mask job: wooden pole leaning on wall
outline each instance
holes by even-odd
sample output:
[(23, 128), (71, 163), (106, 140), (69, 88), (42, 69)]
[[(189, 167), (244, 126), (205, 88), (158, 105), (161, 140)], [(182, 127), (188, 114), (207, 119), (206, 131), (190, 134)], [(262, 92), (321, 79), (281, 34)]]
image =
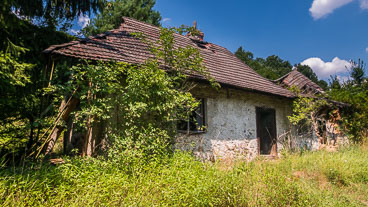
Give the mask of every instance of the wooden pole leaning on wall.
[(48, 87), (52, 86), (51, 85), (53, 75), (55, 66), (55, 62), (53, 58), (52, 59), (52, 63), (50, 75), (49, 80)]
[(65, 128), (64, 126), (59, 125), (59, 120), (60, 122), (61, 118), (65, 121), (68, 121), (71, 113), (76, 107), (79, 101), (80, 100), (71, 96), (68, 100), (68, 102), (65, 101), (65, 99), (63, 100), (60, 108), (64, 111), (61, 112), (61, 116), (55, 123), (53, 129), (48, 138), (48, 139), (45, 140), (48, 141), (48, 145), (46, 149), (45, 155), (46, 155), (50, 154), (55, 145), (56, 142), (60, 136), (62, 132)]
[(48, 146), (45, 154), (48, 155), (52, 150), (55, 144), (63, 129), (63, 127), (59, 126), (58, 125), (61, 118), (65, 121), (69, 119), (70, 113), (75, 109), (79, 102), (79, 99), (73, 97), (79, 88), (77, 87), (72, 94), (67, 100), (68, 101), (63, 100), (59, 108), (59, 112), (55, 119), (54, 124), (47, 129), (45, 133), (41, 136), (41, 140), (51, 129), (51, 132), (47, 137), (43, 143), (36, 151), (37, 151), (36, 158), (38, 158), (44, 148), (45, 145), (48, 144)]

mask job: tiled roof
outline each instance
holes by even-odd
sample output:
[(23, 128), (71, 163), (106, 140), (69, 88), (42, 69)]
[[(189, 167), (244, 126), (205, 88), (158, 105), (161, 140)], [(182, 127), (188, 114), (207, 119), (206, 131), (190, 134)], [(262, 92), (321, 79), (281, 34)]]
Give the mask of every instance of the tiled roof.
[(303, 94), (313, 94), (324, 93), (324, 90), (318, 85), (305, 76), (301, 73), (294, 69), (289, 73), (278, 79), (274, 81), (282, 85), (283, 86), (290, 87), (294, 86), (301, 90)]
[[(137, 38), (129, 34), (135, 32), (144, 33), (147, 38), (151, 40), (158, 40), (160, 33), (160, 28), (152, 25), (129, 18), (123, 16), (123, 22), (119, 28), (108, 32), (81, 40), (71, 42), (60, 45), (54, 45), (45, 50), (44, 53), (54, 54), (83, 59), (97, 60), (101, 60), (105, 61), (112, 60), (120, 62), (125, 62), (133, 64), (143, 64), (145, 60), (153, 55), (147, 49), (147, 45)], [(243, 89), (258, 92), (286, 97), (295, 97), (292, 93), (258, 74), (252, 69), (237, 58), (235, 55), (225, 48), (212, 43), (198, 41), (186, 36), (174, 34), (177, 47), (181, 47), (192, 46), (198, 49), (203, 57), (203, 61), (210, 74), (215, 80), (221, 84), (232, 86)]]

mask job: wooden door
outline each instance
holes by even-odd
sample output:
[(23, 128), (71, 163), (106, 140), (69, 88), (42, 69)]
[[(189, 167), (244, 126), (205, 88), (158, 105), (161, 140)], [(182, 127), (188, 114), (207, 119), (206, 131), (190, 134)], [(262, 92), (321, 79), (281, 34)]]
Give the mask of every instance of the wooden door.
[(277, 147), (276, 126), (276, 117), (275, 110), (270, 108), (263, 108), (257, 107), (256, 110), (256, 120), (257, 130), (258, 146), (259, 154), (264, 155), (268, 155), (277, 156)]

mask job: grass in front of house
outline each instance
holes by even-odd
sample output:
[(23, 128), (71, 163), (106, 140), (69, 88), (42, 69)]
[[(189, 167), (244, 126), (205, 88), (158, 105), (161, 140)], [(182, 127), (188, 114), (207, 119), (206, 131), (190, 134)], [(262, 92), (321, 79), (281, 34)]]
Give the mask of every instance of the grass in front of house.
[(281, 159), (273, 161), (257, 160), (249, 163), (240, 161), (229, 164), (223, 162), (213, 163), (203, 163), (198, 161), (190, 154), (178, 152), (173, 156), (162, 161), (143, 164), (138, 161), (129, 164), (120, 162), (106, 161), (94, 158), (79, 158), (67, 159), (65, 164), (54, 166), (47, 164), (34, 164), (25, 168), (23, 172), (21, 168), (12, 168), (0, 170), (0, 206), (7, 206), (103, 206), (269, 206), (366, 206), (368, 202), (368, 150), (362, 147), (351, 147), (335, 152), (307, 152), (300, 155), (286, 155)]

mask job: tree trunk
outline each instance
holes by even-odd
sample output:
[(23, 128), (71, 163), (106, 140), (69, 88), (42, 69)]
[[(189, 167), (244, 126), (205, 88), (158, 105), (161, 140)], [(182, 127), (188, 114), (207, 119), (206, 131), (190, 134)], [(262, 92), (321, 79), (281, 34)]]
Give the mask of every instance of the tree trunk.
[(87, 130), (85, 135), (83, 147), (82, 156), (90, 156), (92, 155), (93, 147), (93, 128), (91, 122), (92, 122), (91, 117), (88, 117), (87, 124)]
[[(59, 109), (59, 113), (62, 113), (61, 117), (64, 121), (68, 121), (70, 116), (70, 114), (76, 107), (79, 102), (79, 99), (71, 97), (70, 99), (71, 100), (65, 99), (63, 100)], [(51, 133), (50, 141), (49, 142), (46, 150), (45, 155), (48, 155), (52, 150), (57, 140), (64, 129), (64, 127), (57, 124), (56, 122), (57, 125), (53, 130)], [(66, 100), (67, 100), (69, 101), (67, 102)]]
[(51, 140), (49, 142), (45, 153), (46, 155), (50, 154), (57, 140), (61, 133), (64, 129), (64, 127), (60, 126), (56, 126), (52, 132), (51, 136)]
[(72, 149), (74, 148), (73, 143), (72, 145), (73, 129), (74, 131), (73, 118), (71, 117), (70, 116), (67, 122), (67, 130), (68, 131), (64, 132), (63, 149), (63, 153), (66, 154), (70, 154)]
[(83, 151), (84, 142), (83, 144), (84, 134), (80, 132), (78, 132), (76, 131), (74, 121), (78, 118), (78, 114), (77, 114), (73, 117), (69, 117), (67, 124), (67, 131), (64, 132), (63, 149), (64, 154), (70, 155), (73, 149), (77, 149), (79, 153)]

